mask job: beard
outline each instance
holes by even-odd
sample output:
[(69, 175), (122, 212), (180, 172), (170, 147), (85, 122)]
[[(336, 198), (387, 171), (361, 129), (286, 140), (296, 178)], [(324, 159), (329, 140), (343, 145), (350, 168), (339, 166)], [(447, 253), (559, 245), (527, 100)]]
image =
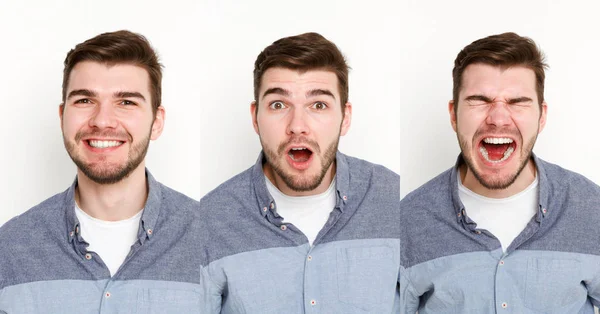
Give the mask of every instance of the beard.
[[(523, 144), (520, 149), (520, 159), (518, 162), (518, 167), (516, 171), (505, 176), (493, 175), (491, 176), (482, 174), (475, 165), (475, 158), (479, 158), (470, 154), (473, 150), (469, 144), (469, 140), (460, 134), (458, 127), (457, 128), (457, 135), (463, 158), (468, 168), (480, 184), (490, 190), (499, 190), (506, 189), (514, 183), (530, 160), (532, 154), (532, 150), (536, 141), (538, 132), (526, 142), (524, 142), (522, 135), (518, 130), (503, 131), (504, 133), (502, 134), (512, 134), (519, 138), (522, 144)], [(473, 135), (473, 139), (478, 137), (483, 133), (493, 133), (486, 130), (480, 129)], [(497, 133), (501, 133), (503, 130), (498, 130)], [(478, 155), (477, 151), (474, 155)]]
[[(280, 144), (276, 152), (270, 149), (263, 143), (262, 138), (260, 139), (263, 150), (265, 154), (266, 161), (273, 170), (283, 181), (290, 190), (297, 192), (305, 192), (314, 190), (321, 184), (328, 170), (335, 160), (339, 142), (339, 135), (321, 154), (321, 150), (317, 142), (301, 137), (291, 138), (290, 140)], [(313, 154), (320, 155), (321, 165), (319, 173), (313, 175), (293, 174), (286, 171), (283, 166), (285, 156), (288, 152), (284, 149), (291, 143), (305, 143), (313, 150)]]
[[(122, 132), (118, 133), (112, 131), (110, 132), (77, 132), (75, 138), (75, 142), (70, 142), (63, 136), (64, 145), (70, 157), (79, 169), (92, 181), (99, 184), (113, 184), (119, 182), (130, 175), (132, 171), (136, 169), (145, 158), (149, 146), (150, 134), (137, 143), (133, 143), (131, 134)], [(128, 138), (132, 145), (129, 150), (127, 161), (121, 164), (108, 162), (105, 156), (101, 157), (99, 161), (86, 163), (77, 151), (76, 143), (80, 141), (82, 137), (93, 135), (105, 137)]]

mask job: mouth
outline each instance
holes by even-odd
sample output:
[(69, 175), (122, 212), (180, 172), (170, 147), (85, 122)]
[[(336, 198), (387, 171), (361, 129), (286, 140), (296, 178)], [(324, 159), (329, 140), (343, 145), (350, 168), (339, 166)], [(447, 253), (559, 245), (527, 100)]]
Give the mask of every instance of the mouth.
[(504, 137), (486, 137), (481, 140), (479, 147), (479, 151), (484, 160), (488, 162), (493, 164), (497, 164), (503, 162), (507, 160), (511, 157), (514, 152), (516, 148), (516, 144), (514, 140), (510, 138)]
[(114, 140), (101, 140), (92, 139), (88, 140), (84, 140), (89, 146), (93, 148), (100, 149), (112, 148), (120, 146), (124, 144), (124, 141)]
[(292, 147), (287, 151), (288, 161), (291, 166), (299, 170), (304, 170), (308, 168), (312, 159), (313, 151), (306, 147)]

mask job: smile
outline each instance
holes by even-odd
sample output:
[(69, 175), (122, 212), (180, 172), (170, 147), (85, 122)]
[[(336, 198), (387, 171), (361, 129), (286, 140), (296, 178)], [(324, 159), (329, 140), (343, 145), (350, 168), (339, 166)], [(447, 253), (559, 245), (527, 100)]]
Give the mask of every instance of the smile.
[(509, 138), (495, 137), (487, 137), (482, 140), (479, 147), (479, 150), (484, 159), (488, 162), (493, 163), (500, 163), (507, 160), (512, 154), (515, 150), (516, 146), (513, 139)]
[(107, 148), (116, 147), (121, 145), (125, 142), (120, 141), (110, 140), (89, 140), (87, 141), (89, 145), (90, 146), (96, 148)]

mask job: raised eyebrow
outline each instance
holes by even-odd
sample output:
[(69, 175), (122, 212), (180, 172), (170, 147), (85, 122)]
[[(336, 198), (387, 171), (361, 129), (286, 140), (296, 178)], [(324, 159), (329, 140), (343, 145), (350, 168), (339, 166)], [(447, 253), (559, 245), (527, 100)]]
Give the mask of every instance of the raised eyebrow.
[(519, 98), (514, 98), (508, 99), (508, 104), (522, 103), (525, 102), (532, 102), (533, 100), (531, 98), (527, 97), (517, 97)]
[(85, 89), (77, 89), (79, 90), (74, 90), (68, 93), (67, 99), (69, 99), (76, 96), (95, 97), (97, 97), (97, 93), (91, 90)]
[(116, 92), (112, 95), (116, 98), (138, 98), (144, 101), (146, 100), (144, 96), (140, 93), (138, 92), (120, 91), (118, 92)]
[(291, 96), (290, 95), (289, 91), (279, 87), (274, 87), (276, 88), (272, 88), (268, 89), (263, 93), (262, 98), (263, 98), (270, 94), (275, 94), (287, 97)]
[(494, 101), (490, 98), (483, 95), (471, 95), (465, 98), (466, 101), (481, 101), (488, 102), (492, 102)]
[(331, 91), (324, 89), (315, 89), (308, 91), (306, 94), (306, 98), (314, 97), (317, 96), (326, 95), (331, 97), (335, 100), (336, 99), (334, 95)]

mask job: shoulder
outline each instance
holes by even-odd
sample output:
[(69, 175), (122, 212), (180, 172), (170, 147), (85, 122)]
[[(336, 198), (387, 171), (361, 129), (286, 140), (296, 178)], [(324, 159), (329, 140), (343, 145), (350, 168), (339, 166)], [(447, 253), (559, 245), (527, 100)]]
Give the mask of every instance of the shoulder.
[(340, 153), (339, 156), (347, 163), (351, 181), (352, 180), (361, 181), (371, 181), (375, 183), (395, 184), (399, 185), (400, 177), (399, 175), (386, 167), (378, 164), (372, 163), (362, 159), (345, 155)]
[(451, 177), (453, 168), (450, 168), (427, 182), (404, 197), (401, 201), (401, 207), (406, 206), (413, 206), (421, 204), (430, 204), (438, 202), (444, 202), (450, 205), (451, 189)]
[(212, 207), (219, 204), (230, 204), (233, 202), (238, 202), (242, 203), (248, 200), (248, 198), (252, 196), (252, 171), (254, 166), (229, 179), (205, 195), (200, 201), (201, 207), (205, 208), (205, 205)]

